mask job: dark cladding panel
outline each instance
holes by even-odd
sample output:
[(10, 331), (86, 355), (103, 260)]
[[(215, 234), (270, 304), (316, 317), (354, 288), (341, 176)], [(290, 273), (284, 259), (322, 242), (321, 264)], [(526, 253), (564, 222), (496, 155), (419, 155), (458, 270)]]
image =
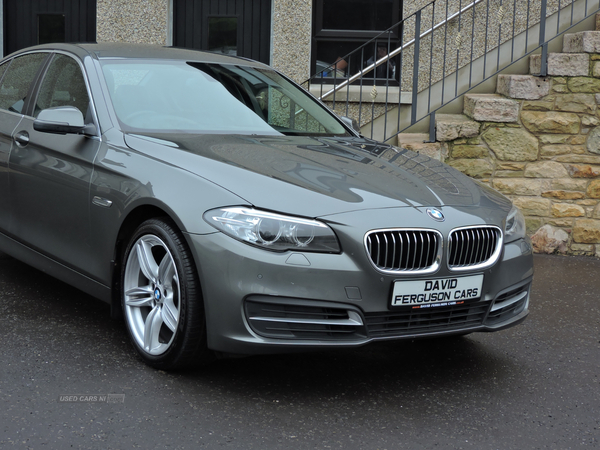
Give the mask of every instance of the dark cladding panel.
[(62, 19), (58, 17), (51, 18), (50, 15), (64, 16), (64, 42), (96, 42), (96, 0), (30, 0), (8, 1), (4, 0), (4, 20), (5, 30), (4, 51), (5, 55), (26, 47), (37, 45), (41, 41), (47, 40), (48, 36), (55, 36), (58, 41)]
[[(237, 55), (261, 61), (265, 63), (270, 63), (271, 4), (271, 0), (173, 0), (174, 18), (173, 45), (180, 47), (193, 48), (203, 50), (211, 50), (210, 45), (215, 42), (215, 36), (209, 36), (209, 29), (212, 23), (214, 30), (215, 18), (231, 18), (230, 24), (237, 23)], [(234, 51), (233, 46), (222, 46), (223, 51), (231, 53)]]

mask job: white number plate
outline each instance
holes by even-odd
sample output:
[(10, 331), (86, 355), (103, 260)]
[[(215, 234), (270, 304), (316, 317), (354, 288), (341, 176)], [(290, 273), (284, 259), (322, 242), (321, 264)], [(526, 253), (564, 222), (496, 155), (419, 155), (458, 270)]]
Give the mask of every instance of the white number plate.
[(471, 276), (403, 281), (395, 281), (391, 303), (392, 307), (401, 307), (424, 308), (454, 305), (464, 303), (465, 301), (481, 297), (481, 293), (484, 276), (481, 274)]

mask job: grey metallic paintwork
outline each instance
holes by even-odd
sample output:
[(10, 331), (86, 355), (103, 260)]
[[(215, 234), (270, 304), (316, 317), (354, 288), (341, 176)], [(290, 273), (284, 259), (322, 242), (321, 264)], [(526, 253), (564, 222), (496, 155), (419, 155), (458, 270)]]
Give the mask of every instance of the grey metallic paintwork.
[[(297, 304), (304, 300), (316, 300), (334, 302), (339, 306), (350, 305), (366, 311), (386, 311), (391, 300), (392, 282), (401, 278), (376, 272), (368, 263), (362, 246), (348, 248), (341, 254), (303, 254), (311, 262), (309, 267), (286, 264), (289, 254), (267, 253), (219, 234), (191, 236), (192, 248), (202, 269), (200, 274), (205, 298), (213, 298), (219, 301), (206, 302), (209, 346), (215, 350), (245, 354), (257, 352), (256, 344), (261, 343), (260, 352), (273, 352), (282, 351), (281, 345), (300, 348), (308, 348), (317, 346), (362, 345), (371, 340), (365, 339), (350, 343), (339, 344), (319, 341), (290, 341), (265, 338), (254, 334), (245, 323), (243, 311), (243, 299), (250, 295), (263, 294), (275, 299), (287, 299)], [(522, 282), (530, 282), (533, 272), (531, 262), (531, 249), (524, 252), (520, 241), (506, 245), (500, 261), (493, 267), (477, 273), (484, 273), (483, 298), (490, 301), (504, 291)], [(346, 296), (345, 287), (359, 287), (363, 300), (351, 300)], [(448, 270), (442, 267), (439, 272), (427, 278), (442, 277), (449, 274)], [(527, 310), (522, 314), (513, 318), (510, 323), (520, 322), (528, 314)], [(490, 331), (494, 328), (480, 327), (473, 331)], [(341, 234), (342, 247), (348, 247), (348, 242)], [(503, 322), (502, 327), (509, 325)]]
[[(140, 49), (135, 46), (78, 46), (56, 45), (58, 49), (75, 52), (85, 66), (100, 135), (93, 173), (86, 172), (89, 157), (82, 155), (68, 160), (75, 172), (85, 173), (83, 179), (89, 180), (89, 254), (74, 252), (65, 256), (65, 265), (53, 260), (1, 234), (0, 243), (6, 251), (108, 302), (113, 273), (114, 245), (119, 229), (128, 215), (140, 206), (153, 205), (168, 213), (184, 233), (198, 265), (208, 321), (209, 347), (219, 351), (246, 353), (278, 351), (282, 344), (300, 348), (337, 344), (266, 339), (255, 335), (246, 326), (243, 311), (243, 299), (249, 295), (263, 294), (303, 301), (314, 299), (333, 302), (366, 311), (387, 310), (393, 281), (403, 277), (378, 273), (368, 262), (362, 240), (365, 232), (377, 228), (409, 226), (441, 229), (446, 238), (451, 226), (492, 224), (503, 228), (510, 201), (444, 165), (438, 172), (437, 162), (375, 143), (351, 138), (339, 139), (271, 138), (208, 135), (194, 140), (192, 136), (124, 136), (117, 127), (118, 120), (110, 107), (105, 82), (98, 74), (100, 69), (96, 48), (101, 57), (154, 56), (161, 54), (184, 59), (202, 59), (240, 63), (238, 59), (183, 50)], [(322, 218), (335, 230), (344, 251), (340, 254), (303, 254), (308, 266), (294, 265), (289, 253), (268, 252), (237, 241), (217, 231), (201, 219), (203, 212), (211, 208), (244, 204), (287, 213)], [(532, 275), (531, 248), (525, 239), (504, 246), (500, 262), (483, 272), (485, 299), (490, 301), (503, 291), (530, 280)], [(448, 219), (441, 228), (425, 215), (423, 205), (439, 205)], [(81, 182), (66, 177), (50, 192), (55, 194)], [(112, 207), (90, 206), (94, 195), (113, 201)], [(349, 300), (344, 287), (358, 287), (362, 300)], [(91, 137), (75, 136), (82, 148), (89, 145)], [(443, 265), (433, 277), (452, 275), (447, 267)], [(526, 310), (501, 327), (521, 321), (527, 314)], [(174, 142), (176, 146), (158, 144), (156, 138)], [(245, 153), (231, 151), (241, 145)], [(428, 176), (427, 185), (418, 176)], [(361, 345), (364, 341), (344, 345)]]
[[(9, 112), (2, 113), (2, 120), (0, 120), (0, 193), (9, 191), (9, 178), (8, 161), (11, 150), (14, 144), (12, 136), (15, 129), (24, 117), (20, 114)], [(10, 227), (12, 220), (12, 213), (10, 206), (9, 197), (5, 195), (0, 195), (0, 211), (3, 211), (0, 215), (0, 229), (6, 230)]]
[(179, 163), (193, 172), (233, 191), (253, 205), (297, 215), (316, 217), (349, 211), (406, 206), (478, 205), (483, 208), (498, 207), (506, 216), (511, 203), (494, 191), (484, 190), (473, 181), (454, 169), (439, 162), (406, 150), (399, 150), (384, 144), (370, 143), (365, 150), (359, 146), (364, 145), (366, 140), (355, 138), (267, 137), (219, 135), (167, 135), (155, 134), (150, 137), (171, 142), (178, 148), (162, 146), (141, 136), (126, 135), (125, 140), (128, 146), (143, 151), (156, 158), (163, 156), (166, 160)]

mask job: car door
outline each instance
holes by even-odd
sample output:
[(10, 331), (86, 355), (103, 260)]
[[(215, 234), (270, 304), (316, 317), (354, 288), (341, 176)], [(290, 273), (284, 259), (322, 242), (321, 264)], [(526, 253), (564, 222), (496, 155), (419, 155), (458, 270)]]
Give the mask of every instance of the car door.
[(23, 110), (32, 86), (40, 69), (48, 54), (36, 53), (16, 57), (0, 65), (0, 232), (8, 234), (12, 218), (12, 212), (10, 207), (9, 190), (9, 176), (8, 165), (10, 152), (13, 145), (13, 133), (23, 117)]
[(35, 100), (13, 133), (14, 143), (9, 162), (10, 174), (10, 186), (14, 223), (13, 233), (21, 242), (72, 268), (77, 268), (86, 274), (90, 259), (89, 230), (89, 190), (93, 161), (100, 144), (100, 138), (74, 134), (54, 134), (36, 131), (33, 126), (34, 120), (42, 109), (61, 106), (74, 106), (80, 110), (89, 124), (94, 122), (88, 86), (81, 66), (77, 60), (66, 54), (55, 53), (49, 63), (37, 90)]

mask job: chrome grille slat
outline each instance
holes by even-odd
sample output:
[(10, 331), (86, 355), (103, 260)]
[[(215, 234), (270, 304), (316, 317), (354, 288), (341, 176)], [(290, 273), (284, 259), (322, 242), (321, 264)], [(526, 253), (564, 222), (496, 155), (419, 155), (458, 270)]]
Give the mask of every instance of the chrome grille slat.
[(384, 230), (377, 230), (369, 232), (365, 238), (365, 247), (372, 263), (378, 269), (385, 272), (431, 273), (436, 270), (441, 259), (442, 237), (438, 231), (422, 229), (388, 229)]
[(448, 239), (449, 244), (448, 249), (448, 265), (451, 270), (468, 270), (485, 267), (494, 263), (500, 254), (501, 248), (501, 232), (499, 228), (491, 226), (480, 226), (457, 229), (452, 231)]

